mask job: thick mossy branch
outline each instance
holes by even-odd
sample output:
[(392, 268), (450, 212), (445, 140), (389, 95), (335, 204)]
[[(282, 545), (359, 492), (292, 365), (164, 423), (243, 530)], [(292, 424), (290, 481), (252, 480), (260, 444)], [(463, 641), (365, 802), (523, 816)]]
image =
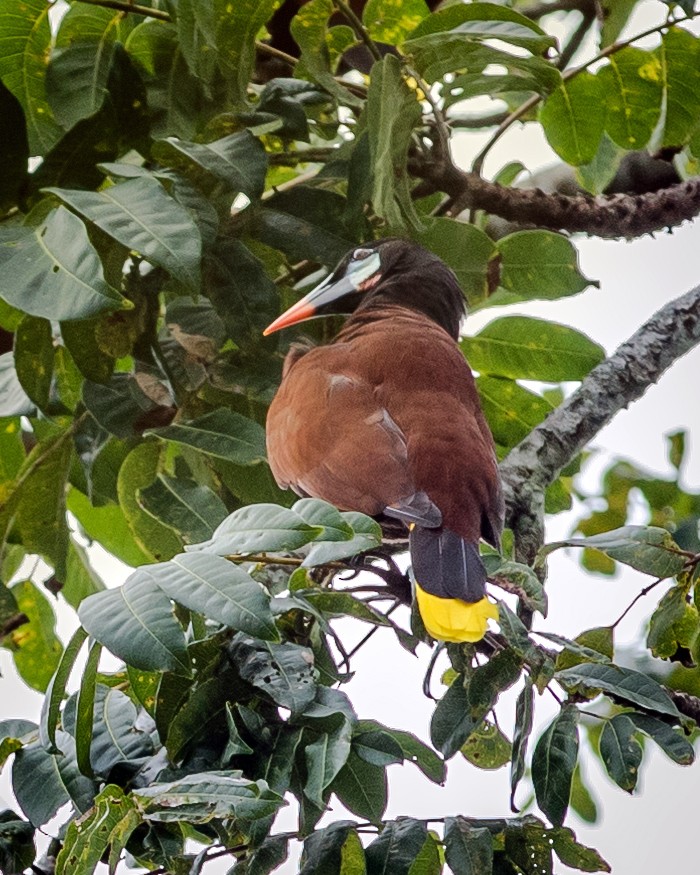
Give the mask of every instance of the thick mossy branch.
[(556, 193), (546, 193), (539, 189), (522, 189), (506, 187), (486, 180), (477, 174), (460, 170), (450, 160), (438, 160), (434, 162), (414, 161), (411, 167), (412, 172), (430, 184), (433, 189), (445, 192), (451, 199), (450, 214), (454, 216), (465, 210), (482, 210), (511, 222), (567, 232), (580, 232), (607, 239), (634, 238), (680, 225), (700, 214), (700, 178), (694, 178), (657, 191), (641, 194), (589, 195), (568, 196)]
[(511, 451), (500, 466), (507, 500), (507, 524), (521, 531), (525, 528), (520, 522), (541, 519), (544, 491), (556, 478), (559, 473), (618, 412), (643, 395), (647, 388), (658, 381), (667, 368), (700, 342), (700, 285), (663, 307), (655, 314), (611, 356), (591, 371), (577, 390)]

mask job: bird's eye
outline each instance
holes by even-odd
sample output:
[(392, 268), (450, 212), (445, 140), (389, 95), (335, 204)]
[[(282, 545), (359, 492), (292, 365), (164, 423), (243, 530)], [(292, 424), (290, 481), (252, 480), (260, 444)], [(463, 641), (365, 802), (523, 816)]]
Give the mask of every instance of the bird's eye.
[(373, 250), (366, 248), (357, 248), (353, 253), (352, 257), (354, 261), (358, 261), (363, 260), (367, 258), (373, 254)]

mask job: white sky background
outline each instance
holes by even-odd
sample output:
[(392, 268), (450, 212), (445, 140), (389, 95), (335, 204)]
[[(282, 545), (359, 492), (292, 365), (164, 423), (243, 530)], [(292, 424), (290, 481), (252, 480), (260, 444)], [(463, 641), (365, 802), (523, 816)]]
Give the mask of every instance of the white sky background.
[[(628, 243), (576, 238), (583, 274), (601, 283), (574, 298), (524, 305), (516, 311), (551, 319), (582, 329), (611, 352), (661, 306), (700, 282), (700, 221), (674, 231)], [(590, 759), (583, 766), (599, 806), (602, 821), (593, 828), (570, 815), (567, 821), (581, 841), (597, 847), (618, 875), (692, 871), (697, 859), (697, 801), (700, 784), (700, 764), (685, 768), (672, 763), (650, 743), (647, 747), (638, 788), (632, 798), (616, 787)], [(592, 444), (606, 453), (586, 471), (586, 483), (592, 486), (609, 455), (623, 455), (661, 475), (671, 474), (664, 435), (684, 427), (692, 434), (683, 478), (686, 489), (700, 490), (700, 347), (681, 360), (630, 409), (619, 414)], [(391, 634), (381, 629), (353, 659), (355, 679), (345, 688), (361, 718), (373, 718), (397, 728), (409, 729), (426, 741), (433, 704), (421, 695), (421, 685), (429, 657), (428, 648), (420, 646), (417, 659), (401, 649)], [(413, 766), (391, 766), (388, 818), (402, 814), (425, 818), (461, 814), (476, 816), (508, 816), (509, 780), (507, 767), (495, 772), (480, 772), (457, 755), (449, 764), (447, 785), (443, 788), (430, 784)], [(614, 579), (581, 572), (575, 552), (558, 551), (549, 559), (549, 619), (534, 624), (571, 637), (590, 627), (611, 623), (650, 578), (624, 568)], [(516, 157), (533, 171), (553, 158), (536, 125), (517, 128), (494, 148), (486, 169), (489, 173)], [(38, 718), (42, 698), (19, 682), (9, 653), (0, 649), (0, 717)], [(661, 593), (656, 590), (635, 607), (618, 629), (617, 644), (637, 641)], [(662, 3), (645, 3), (626, 33), (637, 32), (657, 22)], [(483, 135), (461, 134), (456, 139), (456, 156), (467, 161), (486, 139)], [(548, 541), (566, 536), (580, 513), (558, 515), (548, 523)], [(505, 312), (514, 314), (516, 307), (485, 311), (467, 320), (466, 333), (477, 333), (487, 321)], [(126, 573), (118, 563), (99, 561), (99, 571), (112, 585), (122, 582)], [(500, 727), (511, 737), (514, 697), (511, 692), (499, 708)], [(536, 725), (541, 729), (555, 714), (549, 695), (537, 700)], [(0, 808), (13, 806), (8, 767), (0, 778)], [(367, 629), (346, 621), (338, 626), (349, 647)], [(72, 612), (59, 609), (59, 633), (66, 642), (75, 621)], [(294, 805), (280, 815), (277, 830), (296, 829)], [(219, 860), (206, 868), (209, 873), (226, 872), (229, 864)], [(280, 871), (286, 874), (296, 871), (296, 862), (289, 862)], [(344, 817), (343, 809), (336, 804), (331, 817)], [(439, 691), (439, 670), (434, 674), (433, 691)]]

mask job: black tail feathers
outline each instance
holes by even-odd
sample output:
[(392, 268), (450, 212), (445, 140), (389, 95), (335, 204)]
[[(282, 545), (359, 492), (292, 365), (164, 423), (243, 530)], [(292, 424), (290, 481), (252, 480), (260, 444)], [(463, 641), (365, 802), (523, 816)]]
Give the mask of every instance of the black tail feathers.
[(414, 576), (421, 588), (434, 596), (458, 599), (470, 603), (477, 602), (485, 596), (486, 570), (481, 560), (477, 544), (468, 542), (455, 533), (447, 529), (428, 529), (416, 526), (410, 531), (409, 544)]

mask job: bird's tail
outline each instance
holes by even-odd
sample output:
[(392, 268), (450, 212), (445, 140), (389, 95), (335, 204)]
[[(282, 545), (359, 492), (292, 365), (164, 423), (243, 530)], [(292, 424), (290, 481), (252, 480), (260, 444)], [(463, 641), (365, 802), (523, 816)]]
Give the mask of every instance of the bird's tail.
[(481, 640), (487, 629), (487, 619), (498, 619), (498, 608), (486, 598), (486, 571), (480, 557), (477, 544), (471, 543), (448, 529), (430, 529), (414, 526), (409, 534), (409, 544), (416, 587), (416, 596), (420, 613), (429, 634), (436, 639), (455, 642)]

